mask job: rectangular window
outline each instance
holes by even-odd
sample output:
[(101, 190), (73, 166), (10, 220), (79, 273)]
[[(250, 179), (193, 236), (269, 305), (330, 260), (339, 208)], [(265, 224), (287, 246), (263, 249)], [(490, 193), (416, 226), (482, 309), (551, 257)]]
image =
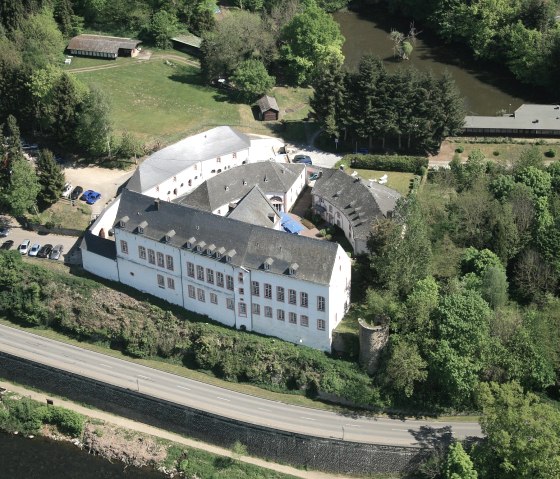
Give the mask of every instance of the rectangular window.
[(308, 327), (309, 323), (309, 321), (308, 316), (304, 315), (301, 315), (300, 318), (300, 325), (304, 327)]
[(277, 301), (282, 302), (284, 302), (284, 288), (280, 286), (278, 286), (277, 289)]
[(289, 304), (297, 305), (297, 294), (295, 290), (291, 289), (289, 289)]
[(234, 290), (234, 284), (233, 277), (229, 275), (226, 275), (226, 288), (229, 290)]
[(146, 258), (146, 248), (143, 246), (138, 246), (138, 252), (139, 258), (145, 260)]
[(206, 270), (206, 274), (207, 282), (211, 284), (214, 284), (214, 272), (212, 269), (208, 268)]
[(326, 325), (325, 320), (319, 319), (317, 321), (317, 329), (323, 331), (325, 330)]
[(272, 318), (272, 308), (269, 306), (265, 306), (264, 309), (264, 313), (265, 317)]
[(260, 315), (260, 305), (258, 304), (252, 304), (252, 313), (255, 315)]
[(232, 298), (228, 298), (227, 297), (226, 302), (227, 309), (233, 310), (234, 308), (234, 300)]
[(224, 277), (223, 273), (219, 272), (216, 273), (217, 285), (219, 287), (224, 287)]
[(205, 302), (205, 291), (202, 289), (198, 288), (197, 291), (198, 300), (202, 302)]
[(247, 315), (247, 310), (246, 303), (242, 302), (239, 302), (238, 305), (238, 312), (239, 316), (244, 317), (248, 316)]
[(324, 312), (325, 310), (325, 298), (321, 296), (318, 296), (317, 299), (317, 310), (320, 311)]
[(163, 275), (158, 274), (157, 277), (158, 286), (161, 288), (165, 288), (165, 280)]
[(297, 315), (295, 313), (291, 312), (289, 314), (289, 323), (293, 324), (297, 324)]
[(128, 254), (128, 245), (126, 241), (122, 240), (120, 240), (121, 252), (124, 254)]
[(260, 294), (259, 282), (255, 281), (252, 281), (251, 290), (252, 288), (252, 295), (257, 296), (261, 295)]
[(243, 273), (240, 272), (238, 275), (238, 281), (239, 283), (243, 283), (244, 279), (243, 277)]
[(188, 295), (189, 297), (194, 299), (195, 297), (195, 290), (194, 286), (190, 285), (188, 285)]
[(304, 307), (308, 307), (308, 294), (304, 292), (301, 292), (300, 295), (300, 306)]
[(284, 310), (280, 309), (278, 309), (277, 312), (277, 319), (281, 321), (284, 321), (285, 319), (285, 314)]
[(170, 289), (174, 290), (175, 288), (175, 282), (173, 278), (168, 277), (167, 280), (167, 287)]
[(204, 267), (200, 266), (198, 266), (196, 267), (197, 271), (197, 279), (201, 281), (204, 281)]
[(175, 270), (174, 269), (173, 257), (170, 255), (166, 255), (166, 268), (171, 271)]
[(210, 302), (214, 304), (218, 304), (218, 298), (216, 294), (214, 293), (210, 293)]
[(187, 262), (187, 275), (194, 278), (194, 264), (190, 262)]
[(164, 261), (164, 257), (163, 253), (159, 252), (157, 252), (157, 266), (162, 268), (165, 267)]
[(272, 288), (270, 284), (265, 283), (264, 286), (264, 297), (267, 299), (272, 299)]

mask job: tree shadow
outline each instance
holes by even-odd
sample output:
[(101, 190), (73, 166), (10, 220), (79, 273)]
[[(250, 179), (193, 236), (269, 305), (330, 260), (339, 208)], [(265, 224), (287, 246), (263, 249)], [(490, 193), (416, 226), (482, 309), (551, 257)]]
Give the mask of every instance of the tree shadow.
[(175, 71), (167, 77), (171, 80), (177, 82), (196, 86), (207, 87), (204, 81), (204, 79), (199, 71), (193, 68), (189, 68), (184, 66), (176, 67)]
[(420, 447), (424, 449), (445, 449), (452, 443), (453, 439), (452, 429), (451, 426), (444, 426), (440, 428), (435, 428), (431, 426), (422, 426), (417, 430), (413, 429), (409, 429), (409, 433), (414, 437)]

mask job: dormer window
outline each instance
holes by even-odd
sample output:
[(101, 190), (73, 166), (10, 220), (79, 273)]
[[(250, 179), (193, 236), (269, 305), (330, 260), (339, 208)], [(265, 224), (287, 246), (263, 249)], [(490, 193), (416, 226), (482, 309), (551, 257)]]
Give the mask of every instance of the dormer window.
[(205, 250), (206, 244), (204, 241), (202, 241), (197, 245), (196, 250), (199, 253), (201, 253)]
[(208, 246), (206, 252), (208, 256), (212, 256), (216, 248), (214, 244), (212, 244)]
[(225, 248), (223, 247), (221, 247), (216, 250), (216, 259), (220, 260), (224, 254), (225, 252)]
[(145, 229), (148, 225), (147, 221), (142, 221), (138, 226), (137, 231), (138, 229), (138, 234), (144, 234), (145, 230)]
[(229, 263), (230, 263), (232, 259), (236, 254), (236, 253), (235, 249), (230, 249), (226, 254), (226, 262)]
[(129, 217), (127, 216), (125, 216), (121, 218), (118, 223), (120, 228), (124, 228), (129, 220)]
[(272, 265), (274, 260), (272, 258), (268, 257), (264, 262), (263, 264), (264, 270), (269, 271), (271, 266)]
[(175, 230), (169, 230), (165, 235), (165, 242), (169, 243), (175, 235), (176, 234)]
[(196, 238), (194, 237), (190, 237), (187, 241), (187, 247), (188, 249), (192, 249), (196, 241)]
[(294, 275), (296, 274), (298, 269), (299, 269), (299, 265), (296, 263), (292, 263), (289, 267), (289, 275)]

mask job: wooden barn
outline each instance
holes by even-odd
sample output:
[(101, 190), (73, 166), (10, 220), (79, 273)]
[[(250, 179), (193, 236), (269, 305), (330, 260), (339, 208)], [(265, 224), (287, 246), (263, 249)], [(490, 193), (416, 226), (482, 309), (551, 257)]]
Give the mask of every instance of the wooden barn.
[(83, 34), (72, 38), (68, 44), (67, 51), (73, 55), (115, 59), (119, 56), (126, 57), (133, 57), (137, 56), (139, 52), (138, 45), (143, 42), (135, 39), (97, 35)]
[(277, 103), (276, 98), (266, 95), (257, 101), (257, 105), (260, 111), (260, 121), (274, 121), (279, 119), (280, 110)]
[(171, 39), (174, 48), (196, 56), (200, 56), (200, 48), (202, 39), (194, 34), (188, 33), (189, 34), (179, 35)]

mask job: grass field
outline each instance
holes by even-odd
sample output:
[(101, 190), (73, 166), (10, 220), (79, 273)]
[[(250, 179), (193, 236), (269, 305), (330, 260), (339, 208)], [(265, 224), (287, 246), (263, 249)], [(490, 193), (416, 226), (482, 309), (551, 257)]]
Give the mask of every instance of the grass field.
[[(548, 140), (547, 144), (539, 144), (535, 145), (533, 142), (489, 143), (471, 143), (460, 141), (448, 141), (450, 153), (448, 156), (452, 157), (456, 149), (460, 147), (464, 150), (460, 155), (463, 160), (466, 160), (471, 152), (477, 149), (481, 150), (485, 157), (500, 162), (509, 163), (518, 159), (521, 153), (525, 150), (534, 146), (540, 150), (543, 155), (543, 160), (548, 161), (560, 158), (560, 142), (553, 140)], [(553, 159), (545, 157), (544, 153), (551, 149), (555, 151), (557, 155)]]
[[(139, 62), (118, 58), (119, 67), (76, 73), (80, 80), (97, 87), (107, 94), (112, 106), (112, 118), (116, 135), (128, 130), (150, 146), (162, 146), (194, 133), (220, 125), (231, 125), (243, 131), (271, 135), (282, 135), (281, 123), (275, 122), (264, 123), (256, 120), (249, 105), (236, 103), (227, 96), (227, 92), (205, 85), (198, 68), (182, 64), (171, 59), (172, 65), (168, 65), (165, 59), (156, 57), (149, 61)], [(308, 115), (310, 89), (298, 89), (278, 87), (271, 92), (278, 98), (281, 109), (286, 111), (285, 119), (303, 124), (300, 120)], [(107, 65), (107, 61), (80, 58), (68, 69), (94, 66), (96, 61), (99, 66)], [(187, 57), (177, 52), (161, 52), (175, 54)]]
[(81, 230), (86, 229), (90, 223), (91, 219), (91, 207), (83, 202), (76, 202), (76, 206), (73, 207), (68, 200), (61, 200), (51, 206), (39, 214), (32, 217), (32, 221), (36, 221), (43, 225), (52, 222), (56, 227), (71, 228)]

